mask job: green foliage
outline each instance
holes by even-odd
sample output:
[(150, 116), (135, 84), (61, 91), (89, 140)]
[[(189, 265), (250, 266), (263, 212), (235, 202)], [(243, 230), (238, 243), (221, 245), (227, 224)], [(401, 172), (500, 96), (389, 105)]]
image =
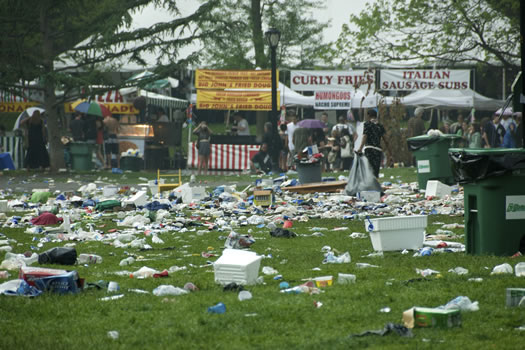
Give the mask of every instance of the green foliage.
[[(281, 31), (281, 38), (278, 48), (277, 56), (278, 66), (307, 68), (319, 63), (320, 58), (327, 49), (327, 45), (321, 44), (322, 38), (322, 31), (327, 24), (315, 19), (315, 11), (321, 8), (324, 2), (317, 0), (298, 0), (282, 1), (254, 0), (226, 0), (210, 14), (215, 18), (215, 23), (228, 23), (228, 27), (218, 37), (204, 38), (202, 52), (203, 56), (202, 63), (210, 67), (228, 69), (252, 69), (256, 67), (269, 68), (270, 60), (259, 56), (262, 50), (269, 52), (268, 46), (264, 37), (264, 31), (269, 28), (276, 28)], [(257, 23), (261, 23), (263, 31), (253, 31), (254, 27)], [(216, 24), (210, 23), (206, 29), (212, 31)], [(261, 11), (257, 14), (255, 10), (258, 6)]]
[(426, 63), (437, 61), (450, 64), (466, 61), (471, 61), (489, 64), (498, 63), (506, 67), (517, 67), (519, 57), (519, 39), (518, 2), (509, 0), (504, 1), (480, 0), (448, 0), (444, 1), (422, 0), (378, 0), (366, 5), (365, 11), (350, 17), (350, 25), (345, 25), (332, 53), (334, 58), (340, 58), (345, 64), (356, 64), (369, 61), (404, 62), (412, 60), (422, 60)]

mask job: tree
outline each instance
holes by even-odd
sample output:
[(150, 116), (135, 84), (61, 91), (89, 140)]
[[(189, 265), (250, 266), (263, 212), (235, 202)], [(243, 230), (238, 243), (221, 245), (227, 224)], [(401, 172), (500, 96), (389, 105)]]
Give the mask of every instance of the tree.
[[(203, 3), (196, 12), (186, 17), (180, 16), (176, 0), (57, 0), (0, 0), (0, 27), (2, 34), (0, 38), (0, 89), (9, 90), (17, 94), (40, 92), (48, 116), (47, 121), (50, 148), (51, 168), (55, 172), (63, 162), (58, 115), (59, 106), (65, 101), (79, 96), (81, 89), (95, 85), (115, 86), (115, 82), (110, 79), (107, 73), (118, 70), (119, 60), (145, 65), (144, 52), (158, 52), (156, 72), (165, 72), (196, 58), (196, 54), (191, 55), (185, 60), (178, 60), (178, 49), (194, 40), (214, 34), (200, 29), (199, 25), (209, 20), (208, 14), (220, 0), (210, 0)], [(158, 23), (149, 28), (130, 29), (131, 15), (150, 3), (160, 6), (173, 13), (173, 21)], [(167, 56), (171, 61), (167, 64), (163, 64)], [(89, 95), (98, 92), (87, 89)], [(57, 89), (63, 92), (57, 96)], [(216, 26), (214, 30), (220, 30), (220, 26)]]
[(502, 65), (506, 68), (518, 67), (520, 54), (518, 45), (520, 37), (519, 22), (519, 2), (514, 0), (376, 0), (358, 15), (351, 15), (349, 25), (344, 25), (332, 56), (342, 58), (343, 63), (361, 63), (373, 60), (381, 62), (409, 62), (415, 60), (427, 62), (441, 61), (448, 64), (453, 64), (465, 61), (475, 62), (490, 65)]
[[(268, 48), (264, 36), (264, 31), (269, 28), (277, 28), (281, 33), (281, 38), (278, 49), (277, 56), (278, 66), (309, 68), (313, 67), (320, 62), (321, 54), (327, 50), (328, 44), (322, 44), (322, 31), (329, 24), (314, 19), (313, 13), (322, 7), (323, 1), (315, 0), (289, 0), (285, 1), (265, 0), (226, 0), (210, 14), (215, 17), (215, 23), (228, 23), (228, 29), (219, 37), (204, 39), (202, 53), (203, 57), (201, 61), (208, 66), (225, 69), (232, 68), (239, 69), (268, 68), (270, 64), (266, 53)], [(216, 24), (212, 23), (210, 29)]]

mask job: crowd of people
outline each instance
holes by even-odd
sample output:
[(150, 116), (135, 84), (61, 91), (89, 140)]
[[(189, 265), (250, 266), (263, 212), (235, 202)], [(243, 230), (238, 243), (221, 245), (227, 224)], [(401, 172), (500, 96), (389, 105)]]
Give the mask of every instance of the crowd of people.
[[(267, 173), (276, 168), (271, 163), (278, 165), (279, 171), (286, 171), (295, 167), (295, 162), (306, 156), (307, 147), (315, 145), (318, 151), (323, 154), (322, 163), (322, 172), (329, 172), (348, 171), (351, 167), (356, 154), (366, 154), (377, 178), (382, 161), (387, 155), (381, 144), (389, 148), (385, 129), (379, 121), (376, 109), (368, 109), (364, 118), (349, 112), (338, 116), (336, 125), (329, 122), (328, 112), (322, 113), (320, 119), (324, 124), (323, 129), (298, 127), (295, 111), (289, 110), (286, 122), (279, 125), (279, 146), (270, 138), (272, 123), (265, 123), (265, 135), (259, 152), (252, 159), (251, 166), (253, 171), (260, 173)], [(412, 137), (426, 134), (431, 130), (438, 130), (443, 134), (454, 134), (459, 136), (455, 146), (469, 148), (518, 148), (523, 146), (523, 129), (521, 112), (513, 113), (495, 113), (492, 118), (484, 118), (479, 121), (467, 121), (460, 112), (455, 122), (451, 123), (446, 120), (439, 125), (437, 115), (431, 116), (427, 127), (423, 118), (425, 110), (419, 106), (408, 121), (405, 136)], [(279, 148), (277, 160), (272, 159), (273, 150)]]

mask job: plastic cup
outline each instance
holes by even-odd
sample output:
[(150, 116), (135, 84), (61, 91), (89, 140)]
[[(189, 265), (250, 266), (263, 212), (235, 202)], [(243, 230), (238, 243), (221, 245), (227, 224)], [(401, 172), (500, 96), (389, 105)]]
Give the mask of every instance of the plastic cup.
[(107, 291), (112, 293), (114, 292), (118, 292), (120, 289), (119, 283), (112, 281), (108, 283), (108, 287)]
[(239, 300), (242, 301), (252, 299), (252, 294), (248, 291), (242, 290), (244, 291), (239, 292), (238, 297)]

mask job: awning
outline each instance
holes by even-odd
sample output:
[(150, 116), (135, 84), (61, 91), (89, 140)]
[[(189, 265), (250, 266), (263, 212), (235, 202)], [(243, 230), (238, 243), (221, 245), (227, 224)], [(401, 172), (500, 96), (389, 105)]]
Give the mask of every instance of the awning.
[(147, 104), (156, 105), (154, 106), (180, 109), (186, 109), (189, 103), (187, 100), (180, 99), (151, 92), (140, 89), (138, 95), (146, 98)]

